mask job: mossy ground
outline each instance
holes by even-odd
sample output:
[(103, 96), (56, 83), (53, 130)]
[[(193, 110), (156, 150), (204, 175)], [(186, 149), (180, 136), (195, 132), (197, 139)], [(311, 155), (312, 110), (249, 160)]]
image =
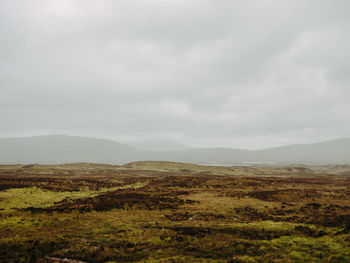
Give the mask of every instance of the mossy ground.
[[(286, 178), (274, 177), (254, 177), (250, 178), (201, 174), (196, 171), (180, 172), (149, 170), (114, 171), (110, 168), (72, 167), (40, 167), (24, 168), (2, 168), (0, 182), (0, 228), (0, 262), (55, 262), (52, 258), (79, 260), (85, 262), (280, 262), (350, 262), (350, 181), (347, 177), (329, 176), (297, 177)], [(35, 170), (41, 170), (40, 176), (35, 175)], [(49, 169), (50, 173), (41, 172)]]

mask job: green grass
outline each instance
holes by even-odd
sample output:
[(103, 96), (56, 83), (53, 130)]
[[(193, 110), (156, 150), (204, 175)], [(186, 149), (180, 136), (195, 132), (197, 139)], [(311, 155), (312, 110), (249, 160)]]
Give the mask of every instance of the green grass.
[(57, 202), (61, 201), (66, 198), (71, 198), (73, 199), (83, 197), (94, 196), (99, 192), (90, 190), (67, 192), (56, 192), (38, 188), (36, 187), (29, 187), (27, 188), (18, 188), (8, 189), (4, 191), (0, 191), (0, 209), (8, 210), (13, 209), (18, 209), (30, 207), (45, 207), (50, 206)]
[(87, 197), (92, 197), (107, 191), (113, 191), (118, 189), (122, 189), (129, 188), (136, 189), (144, 186), (148, 184), (148, 180), (144, 182), (137, 182), (133, 184), (120, 187), (109, 188), (105, 188), (98, 190), (81, 189), (81, 191), (66, 191), (62, 192), (52, 191), (35, 187), (17, 188), (8, 189), (0, 192), (0, 209), (7, 211), (14, 209), (19, 209), (31, 207), (41, 208), (51, 206), (56, 202), (62, 201), (67, 198), (72, 199)]

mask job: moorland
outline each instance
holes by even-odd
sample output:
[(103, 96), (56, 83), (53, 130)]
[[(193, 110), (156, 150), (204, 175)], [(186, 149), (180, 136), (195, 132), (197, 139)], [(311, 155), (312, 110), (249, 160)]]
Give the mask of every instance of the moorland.
[(331, 167), (331, 172), (324, 167), (290, 166), (285, 167), (255, 166), (216, 167), (166, 162), (136, 162), (118, 166), (82, 163), (59, 165), (0, 165), (0, 262), (204, 262), (350, 262), (350, 179), (344, 171), (344, 167)]

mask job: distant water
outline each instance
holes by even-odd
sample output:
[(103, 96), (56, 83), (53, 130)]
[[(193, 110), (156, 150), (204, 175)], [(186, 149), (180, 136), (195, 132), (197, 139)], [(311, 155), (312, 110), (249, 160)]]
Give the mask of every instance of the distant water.
[(200, 162), (195, 164), (206, 166), (220, 166), (224, 167), (237, 166), (251, 166), (250, 164), (246, 164), (240, 163), (239, 164), (235, 163), (226, 163), (210, 162)]
[(273, 162), (260, 161), (257, 161), (253, 162), (243, 162), (243, 164), (252, 165), (274, 165), (277, 163)]
[(220, 166), (224, 167), (237, 166), (248, 166), (265, 165), (274, 165), (277, 163), (273, 162), (269, 162), (258, 161), (254, 162), (250, 162), (234, 163), (229, 163), (211, 162), (200, 162), (195, 164), (197, 164), (207, 166)]

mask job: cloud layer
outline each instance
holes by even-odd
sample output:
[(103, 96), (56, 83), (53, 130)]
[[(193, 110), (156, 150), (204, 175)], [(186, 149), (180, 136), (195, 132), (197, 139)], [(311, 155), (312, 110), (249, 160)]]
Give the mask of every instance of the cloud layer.
[(174, 1), (144, 0), (117, 1), (69, 0), (34, 1), (2, 0), (0, 6), (0, 137), (22, 136), (52, 133), (105, 137), (125, 142), (164, 140), (177, 141), (187, 145), (203, 147), (215, 146), (228, 147), (258, 148), (298, 142), (309, 142), (348, 136), (350, 132), (350, 64), (350, 35), (349, 0), (324, 1), (320, 0), (300, 1), (255, 0), (229, 1), (184, 0)]

